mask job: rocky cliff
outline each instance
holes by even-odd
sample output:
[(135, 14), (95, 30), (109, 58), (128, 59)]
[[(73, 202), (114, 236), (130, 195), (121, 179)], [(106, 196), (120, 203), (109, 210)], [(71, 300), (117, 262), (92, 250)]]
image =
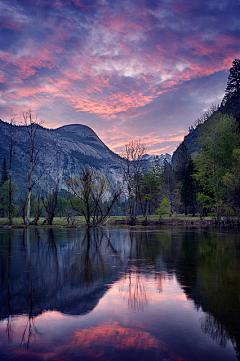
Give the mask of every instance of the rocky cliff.
[[(83, 125), (68, 125), (55, 129), (48, 129), (40, 126), (37, 131), (36, 141), (37, 145), (37, 149), (41, 148), (40, 155), (40, 161), (38, 162), (34, 176), (36, 179), (43, 171), (45, 171), (38, 184), (42, 191), (49, 187), (53, 186), (54, 182), (59, 181), (59, 189), (67, 189), (66, 182), (70, 176), (74, 176), (78, 174), (82, 166), (94, 167), (110, 179), (113, 184), (122, 183), (122, 176), (121, 159), (118, 155), (114, 153), (103, 143), (92, 129)], [(28, 134), (25, 126), (14, 126), (14, 136), (15, 142), (14, 146), (13, 167), (13, 180), (18, 184), (19, 192), (22, 193), (26, 190), (27, 174), (29, 167), (29, 161), (30, 143)], [(10, 124), (0, 120), (0, 163), (5, 156), (8, 164), (9, 156)]]
[[(114, 185), (123, 183), (123, 178), (121, 162), (123, 162), (122, 158), (113, 152), (103, 143), (92, 129), (87, 126), (78, 124), (68, 125), (55, 129), (48, 129), (41, 126), (37, 129), (36, 142), (36, 149), (41, 148), (40, 155), (40, 160), (37, 165), (34, 174), (36, 180), (43, 171), (45, 172), (38, 183), (41, 191), (45, 191), (54, 186), (55, 181), (59, 181), (59, 189), (67, 189), (66, 181), (71, 177), (79, 174), (81, 167), (86, 166), (97, 169), (111, 181)], [(20, 197), (24, 195), (27, 189), (27, 174), (29, 170), (30, 148), (30, 141), (26, 126), (14, 126), (14, 139), (13, 174), (13, 181), (17, 183)], [(8, 165), (9, 162), (10, 124), (0, 120), (0, 167), (5, 156)], [(151, 166), (153, 162), (153, 156), (146, 155), (147, 166)], [(161, 164), (166, 157), (170, 162), (171, 156), (167, 154), (159, 156)]]

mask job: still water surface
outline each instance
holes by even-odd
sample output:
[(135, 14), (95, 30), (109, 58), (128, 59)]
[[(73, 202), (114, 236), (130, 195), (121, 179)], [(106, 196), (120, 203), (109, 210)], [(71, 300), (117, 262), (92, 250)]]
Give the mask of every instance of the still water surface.
[(101, 229), (88, 232), (84, 229), (25, 229), (0, 230), (0, 360), (119, 360), (204, 361), (239, 360), (240, 339), (240, 237), (236, 231), (179, 227), (181, 228), (169, 228), (136, 230), (122, 229)]

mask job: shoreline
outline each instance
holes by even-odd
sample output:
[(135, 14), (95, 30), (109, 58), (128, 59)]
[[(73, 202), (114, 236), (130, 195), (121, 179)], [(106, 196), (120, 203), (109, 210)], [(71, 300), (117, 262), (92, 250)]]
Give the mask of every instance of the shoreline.
[(216, 225), (216, 224), (215, 220), (195, 219), (190, 220), (188, 219), (160, 219), (156, 220), (148, 220), (146, 223), (145, 220), (137, 220), (135, 224), (136, 225), (130, 225), (128, 221), (126, 220), (117, 220), (109, 221), (108, 224), (110, 226), (118, 226), (122, 225), (135, 227), (133, 226), (140, 226), (144, 227), (149, 226), (162, 226), (160, 225), (177, 226), (181, 225), (186, 226), (212, 226)]
[[(185, 226), (187, 227), (192, 226), (205, 227), (209, 226), (228, 227), (240, 227), (240, 221), (238, 220), (232, 221), (230, 222), (226, 220), (222, 220), (220, 226), (215, 219), (204, 219), (197, 218), (187, 219), (183, 218), (181, 219), (177, 218), (169, 219), (159, 218), (161, 219), (148, 220), (146, 223), (144, 219), (139, 220), (138, 218), (134, 224), (130, 224), (128, 219), (109, 219), (106, 223), (98, 228), (105, 227), (113, 228), (124, 227), (139, 227), (144, 228), (150, 226)], [(16, 229), (29, 228), (88, 228), (83, 224), (79, 224), (75, 223), (74, 225), (63, 224), (43, 225), (42, 224), (36, 225), (32, 225), (28, 226), (23, 224), (16, 224), (10, 225), (6, 222), (7, 223), (0, 223), (0, 229), (5, 228), (11, 229), (12, 228)], [(94, 228), (93, 226), (89, 228)]]

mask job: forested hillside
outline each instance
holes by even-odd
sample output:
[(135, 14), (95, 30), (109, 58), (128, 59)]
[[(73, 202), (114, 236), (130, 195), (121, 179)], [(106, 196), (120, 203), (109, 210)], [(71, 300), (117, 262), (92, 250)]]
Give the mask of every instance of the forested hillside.
[(224, 97), (219, 107), (214, 106), (200, 117), (190, 129), (188, 134), (174, 153), (172, 159), (172, 165), (175, 171), (177, 178), (182, 201), (185, 205), (185, 214), (187, 211), (187, 207), (195, 204), (198, 208), (201, 207), (203, 214), (213, 213), (219, 222), (222, 216), (229, 218), (240, 214), (240, 184), (239, 180), (240, 176), (240, 135), (239, 131), (240, 125), (240, 59), (235, 59), (232, 64), (228, 78), (227, 85)]

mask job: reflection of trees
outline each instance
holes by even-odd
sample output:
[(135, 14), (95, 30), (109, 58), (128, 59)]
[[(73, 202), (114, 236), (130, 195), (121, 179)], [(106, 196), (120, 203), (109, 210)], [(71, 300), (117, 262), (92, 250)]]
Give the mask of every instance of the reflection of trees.
[(203, 332), (207, 334), (222, 347), (226, 347), (227, 343), (227, 342), (230, 338), (229, 334), (228, 333), (222, 323), (217, 320), (213, 315), (209, 314), (208, 314), (203, 318), (201, 320), (201, 328)]
[(205, 318), (201, 320), (201, 327), (204, 333), (206, 333), (214, 340), (224, 348), (229, 340), (232, 342), (236, 350), (239, 358), (240, 332), (240, 327), (238, 322), (240, 309), (240, 281), (239, 277), (240, 271), (240, 257), (239, 253), (240, 245), (240, 240), (236, 231), (217, 231), (209, 229), (197, 229), (194, 231), (185, 231), (182, 236), (182, 247), (180, 261), (177, 265), (177, 277), (185, 292), (189, 298), (193, 299), (197, 308), (201, 308), (206, 314)]
[(12, 249), (12, 233), (10, 230), (8, 236), (9, 236), (8, 243), (8, 278), (7, 285), (8, 289), (7, 293), (8, 297), (7, 299), (8, 309), (8, 313), (6, 331), (8, 336), (8, 340), (11, 342), (13, 334), (13, 331), (11, 321), (11, 298), (10, 285), (11, 267)]
[[(34, 306), (34, 302), (38, 305), (40, 312), (42, 311), (37, 299), (35, 287), (33, 286), (32, 275), (31, 253), (30, 244), (30, 239), (29, 228), (27, 228), (25, 233), (27, 248), (27, 279), (29, 283), (29, 308), (27, 324), (26, 324), (22, 337), (20, 345), (21, 346), (28, 348), (31, 340), (34, 339), (35, 341), (35, 335), (39, 333), (38, 332), (36, 327), (34, 323), (34, 319), (35, 319), (33, 311)], [(39, 241), (39, 239), (37, 236), (37, 241)]]
[(162, 291), (162, 282), (163, 274), (159, 268), (159, 264), (156, 259), (162, 254), (163, 248), (161, 243), (156, 241), (156, 237), (151, 233), (151, 238), (148, 232), (138, 232), (130, 230), (130, 255), (129, 259), (130, 265), (128, 272), (122, 280), (122, 285), (120, 288), (120, 292), (127, 290), (128, 306), (134, 312), (144, 312), (148, 303), (148, 298), (151, 292), (146, 281), (146, 279), (149, 275), (155, 279), (155, 286), (159, 293)]
[(128, 285), (128, 305), (132, 311), (139, 312), (139, 311), (143, 312), (145, 309), (147, 305), (147, 291), (146, 289), (144, 275), (143, 277), (142, 273), (138, 270), (132, 272), (131, 269), (126, 277), (126, 278)]
[(85, 233), (81, 241), (76, 243), (72, 255), (72, 260), (71, 267), (69, 270), (71, 276), (74, 276), (75, 280), (83, 279), (82, 280), (84, 284), (89, 285), (97, 281), (101, 278), (105, 277), (112, 272), (112, 268), (106, 260), (106, 256), (112, 253), (116, 255), (116, 260), (119, 267), (122, 263), (121, 258), (112, 242), (108, 230), (100, 228), (91, 228), (85, 230)]

